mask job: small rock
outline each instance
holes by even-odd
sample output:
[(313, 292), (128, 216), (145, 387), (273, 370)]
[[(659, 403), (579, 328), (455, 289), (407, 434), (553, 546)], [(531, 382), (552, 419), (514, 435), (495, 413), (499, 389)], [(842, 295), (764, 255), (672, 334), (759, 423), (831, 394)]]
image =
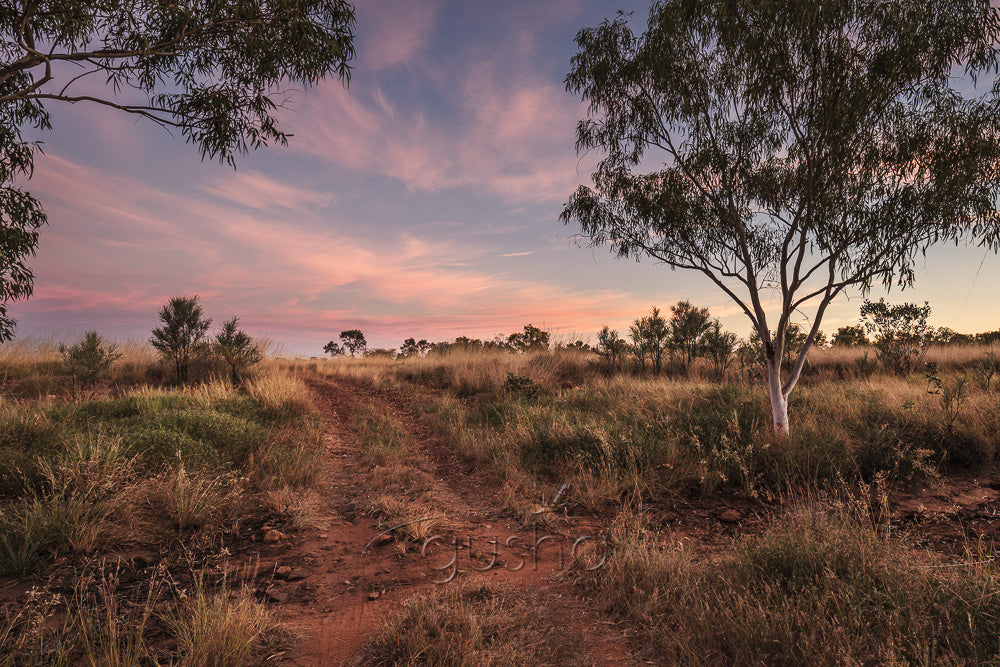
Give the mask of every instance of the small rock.
[(319, 539), (327, 540), (329, 536), (327, 535), (329, 534), (323, 533), (318, 536)]
[(739, 522), (743, 517), (742, 513), (735, 509), (730, 508), (726, 510), (721, 514), (719, 518), (722, 522), (731, 524)]
[(343, 583), (344, 585), (348, 586), (352, 585), (352, 582), (349, 580), (344, 580)]
[(391, 534), (386, 533), (379, 535), (376, 539), (375, 537), (375, 542), (376, 546), (381, 546), (392, 542), (393, 539)]
[(373, 601), (378, 599), (381, 595), (381, 591), (376, 590), (369, 593), (368, 598), (368, 599)]
[(285, 578), (287, 579), (292, 572), (292, 567), (285, 565), (287, 566), (281, 566), (275, 569), (275, 575), (278, 577)]
[(284, 574), (286, 580), (291, 581), (299, 581), (305, 579), (308, 575), (308, 573), (298, 568), (289, 570), (291, 571), (285, 575)]
[(280, 590), (272, 589), (268, 589), (265, 594), (267, 601), (276, 604), (283, 604), (287, 602), (289, 597), (288, 593)]
[(263, 542), (266, 543), (271, 544), (279, 542), (287, 536), (276, 529), (269, 529), (263, 536)]

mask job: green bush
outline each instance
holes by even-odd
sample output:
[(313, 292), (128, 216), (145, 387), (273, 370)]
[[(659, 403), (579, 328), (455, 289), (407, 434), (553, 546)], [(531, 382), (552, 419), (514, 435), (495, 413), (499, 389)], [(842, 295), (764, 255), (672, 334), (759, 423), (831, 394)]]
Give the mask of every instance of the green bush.
[(65, 344), (59, 344), (59, 351), (70, 374), (76, 379), (86, 384), (92, 384), (96, 382), (100, 375), (108, 371), (113, 363), (123, 356), (117, 352), (117, 345), (112, 343), (107, 344), (96, 331), (88, 331), (82, 340), (68, 348)]

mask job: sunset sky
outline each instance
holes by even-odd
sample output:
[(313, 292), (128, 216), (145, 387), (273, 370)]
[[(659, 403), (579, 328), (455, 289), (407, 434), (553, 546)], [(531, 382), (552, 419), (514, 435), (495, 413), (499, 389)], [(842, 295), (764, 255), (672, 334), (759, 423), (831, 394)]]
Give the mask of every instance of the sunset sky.
[[(397, 347), (406, 336), (435, 340), (513, 332), (530, 322), (565, 338), (590, 337), (605, 323), (621, 330), (655, 304), (664, 309), (682, 298), (710, 308), (731, 329), (745, 336), (750, 324), (706, 279), (653, 264), (622, 261), (572, 238), (578, 230), (557, 221), (563, 205), (577, 183), (587, 183), (596, 160), (574, 154), (574, 130), (585, 109), (563, 89), (577, 31), (625, 9), (644, 21), (648, 2), (569, 0), (483, 2), (408, 0), (362, 0), (357, 3), (357, 55), (349, 88), (334, 79), (295, 95), (290, 110), (282, 113), (284, 130), (294, 133), (287, 148), (271, 147), (241, 158), (236, 169), (200, 161), (195, 147), (149, 123), (105, 109), (51, 105), (54, 122), (27, 188), (43, 202), (49, 217), (33, 267), (36, 277), (34, 297), (10, 308), (20, 324), (18, 335), (72, 338), (91, 328), (116, 339), (147, 339), (160, 306), (172, 295), (200, 295), (207, 314), (217, 322), (238, 314), (248, 332), (274, 339), (291, 355), (321, 355), (323, 345), (344, 329), (361, 328), (372, 346)], [(930, 301), (933, 324), (968, 332), (1000, 329), (1000, 258), (979, 248), (942, 247), (929, 254), (912, 291), (889, 294), (889, 301)], [(855, 294), (836, 303), (823, 322), (826, 332), (856, 321), (862, 298)]]

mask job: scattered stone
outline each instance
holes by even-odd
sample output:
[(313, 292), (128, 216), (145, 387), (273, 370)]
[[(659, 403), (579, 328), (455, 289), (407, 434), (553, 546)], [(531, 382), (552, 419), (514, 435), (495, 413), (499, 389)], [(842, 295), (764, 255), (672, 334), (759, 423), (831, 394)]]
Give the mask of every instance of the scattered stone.
[(285, 565), (287, 566), (281, 566), (275, 569), (275, 576), (287, 579), (292, 572), (292, 567)]
[(269, 544), (278, 543), (287, 536), (276, 529), (269, 529), (263, 536), (263, 542)]
[(731, 524), (739, 522), (743, 517), (742, 513), (735, 509), (730, 508), (724, 511), (719, 517), (722, 522)]

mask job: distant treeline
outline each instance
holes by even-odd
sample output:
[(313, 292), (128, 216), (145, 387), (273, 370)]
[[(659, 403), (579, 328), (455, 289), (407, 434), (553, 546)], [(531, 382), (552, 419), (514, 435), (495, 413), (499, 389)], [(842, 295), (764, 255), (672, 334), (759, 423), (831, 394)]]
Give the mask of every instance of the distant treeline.
[[(340, 332), (339, 342), (330, 341), (323, 350), (332, 356), (375, 357), (402, 359), (459, 352), (492, 351), (521, 353), (551, 350), (572, 350), (596, 354), (611, 367), (633, 364), (643, 371), (660, 372), (666, 364), (686, 371), (697, 359), (706, 359), (718, 374), (724, 373), (734, 359), (744, 366), (755, 364), (762, 358), (762, 346), (754, 331), (745, 339), (723, 328), (718, 318), (713, 318), (708, 308), (694, 306), (688, 301), (679, 301), (665, 314), (653, 306), (649, 314), (635, 319), (625, 335), (605, 325), (598, 334), (596, 343), (582, 340), (552, 343), (552, 333), (527, 323), (519, 333), (499, 334), (488, 340), (461, 336), (451, 341), (430, 342), (424, 339), (406, 338), (399, 348), (368, 348), (364, 333), (356, 328)], [(817, 347), (874, 347), (878, 358), (887, 368), (908, 373), (930, 345), (990, 345), (1000, 343), (1000, 330), (974, 334), (958, 333), (949, 328), (928, 326), (930, 306), (907, 303), (896, 305), (865, 300), (860, 312), (859, 324), (840, 327), (831, 337), (819, 330), (812, 344)], [(807, 339), (807, 328), (792, 322), (786, 331), (784, 357), (792, 360), (802, 351)]]

